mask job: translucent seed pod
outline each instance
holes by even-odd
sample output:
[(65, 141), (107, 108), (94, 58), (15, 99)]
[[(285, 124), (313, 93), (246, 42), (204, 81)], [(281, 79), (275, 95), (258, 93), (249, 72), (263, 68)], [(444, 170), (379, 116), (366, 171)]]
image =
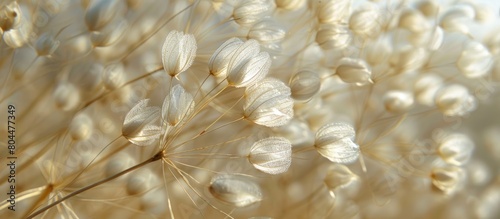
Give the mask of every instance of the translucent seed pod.
[(245, 91), (245, 103), (243, 108), (245, 118), (257, 124), (269, 127), (275, 127), (285, 125), (293, 116), (293, 99), (290, 97), (291, 93), (290, 88), (286, 86), (283, 82), (273, 78), (267, 78), (259, 83), (247, 88)]
[(395, 113), (400, 113), (407, 112), (412, 106), (414, 102), (413, 95), (411, 93), (403, 91), (398, 91), (392, 90), (394, 91), (389, 91), (384, 94), (383, 100), (385, 108), (388, 112)]
[(285, 37), (286, 36), (286, 32), (283, 26), (278, 23), (274, 20), (270, 19), (265, 19), (254, 24), (250, 30), (248, 34), (248, 38), (250, 39), (254, 39), (264, 44), (268, 44), (281, 42)]
[(194, 35), (190, 34), (185, 34), (176, 30), (169, 32), (164, 42), (162, 49), (162, 60), (163, 66), (165, 70), (170, 76), (175, 77), (179, 74), (187, 70), (192, 64), (196, 55), (197, 47), (196, 41)]
[(260, 186), (247, 177), (225, 174), (227, 175), (221, 175), (215, 176), (212, 180), (210, 185), (209, 190), (214, 197), (219, 200), (225, 203), (232, 205), (236, 207), (245, 207), (261, 201), (263, 197)]
[(326, 50), (335, 49), (339, 49), (344, 48), (348, 46), (352, 39), (351, 34), (346, 26), (340, 25), (337, 25), (322, 29), (317, 33), (315, 40), (322, 49)]
[(105, 26), (110, 23), (117, 14), (119, 10), (117, 10), (120, 6), (121, 1), (115, 0), (94, 0), (89, 7), (85, 10), (85, 23), (89, 31), (98, 31)]
[(72, 83), (76, 85), (83, 91), (87, 93), (90, 93), (102, 88), (102, 75), (104, 71), (104, 68), (101, 63), (97, 62), (83, 62), (74, 65), (71, 70), (68, 76), (68, 80)]
[(318, 3), (318, 12), (317, 16), (320, 23), (330, 23), (328, 24), (346, 22), (349, 17), (351, 13), (351, 5), (352, 1), (350, 0), (337, 0), (335, 1), (323, 1), (323, 3)]
[(259, 44), (253, 39), (247, 41), (236, 50), (228, 65), (228, 71), (227, 80), (230, 86), (239, 87), (246, 87), (256, 83), (264, 78), (267, 74), (270, 68), (271, 64), (271, 60), (269, 54), (265, 52), (260, 52)]
[(349, 194), (354, 196), (360, 185), (359, 177), (350, 170), (347, 166), (340, 164), (333, 164), (328, 167), (326, 175), (324, 181), (325, 184), (329, 190), (331, 196), (336, 198), (338, 190), (351, 189), (353, 194)]
[(69, 111), (73, 110), (77, 108), (80, 102), (81, 95), (80, 91), (77, 87), (70, 83), (64, 82), (60, 82), (56, 87), (52, 95), (55, 103), (56, 107), (64, 111)]
[(389, 59), (391, 55), (393, 50), (392, 46), (386, 38), (379, 38), (374, 42), (367, 45), (366, 44), (365, 50), (366, 56), (365, 58), (368, 64), (372, 66), (383, 64)]
[(39, 56), (47, 56), (52, 55), (59, 46), (60, 42), (56, 40), (55, 40), (53, 35), (47, 32), (46, 32), (39, 36), (39, 37), (35, 43), (34, 47), (36, 51)]
[(451, 134), (453, 135), (446, 136), (440, 143), (438, 147), (438, 153), (441, 158), (448, 163), (457, 166), (461, 166), (467, 163), (470, 159), (474, 148), (474, 144), (468, 136), (461, 134)]
[(287, 171), (291, 164), (292, 147), (290, 141), (282, 137), (271, 137), (264, 139), (260, 140), (254, 143), (251, 148), (248, 157), (249, 162), (257, 169), (265, 173), (272, 174), (279, 174), (287, 172)]
[(435, 100), (436, 105), (441, 112), (445, 115), (450, 116), (463, 116), (475, 110), (477, 104), (474, 96), (470, 94), (467, 88), (463, 86), (458, 84), (453, 84), (455, 85), (450, 85), (442, 88), (436, 93)]
[(462, 185), (464, 181), (465, 177), (464, 171), (460, 168), (455, 166), (448, 166), (444, 167), (436, 167), (432, 169), (431, 176), (432, 184), (438, 189), (442, 191), (447, 194), (452, 193), (459, 189)]
[(112, 45), (118, 41), (126, 32), (128, 28), (128, 24), (125, 20), (120, 20), (115, 24), (111, 25), (113, 24), (108, 25), (100, 31), (95, 31), (91, 32), (90, 37), (91, 42), (93, 46), (98, 47), (106, 47)]
[(482, 77), (489, 73), (493, 65), (493, 59), (492, 55), (488, 50), (482, 43), (475, 41), (470, 41), (465, 47), (461, 53), (456, 63), (458, 68), (466, 77), (471, 78), (475, 78)]
[(368, 84), (373, 82), (371, 79), (371, 75), (372, 73), (370, 67), (363, 60), (359, 59), (346, 58), (342, 58), (339, 62), (336, 69), (336, 74), (340, 79), (346, 83), (353, 83), (360, 86)]
[(235, 22), (243, 26), (250, 26), (260, 20), (271, 11), (272, 7), (271, 1), (267, 0), (249, 0), (245, 1), (241, 1), (239, 5), (235, 6), (233, 13), (233, 17)]
[(126, 114), (123, 124), (122, 131), (122, 135), (132, 143), (136, 145), (143, 146), (147, 146), (152, 144), (159, 139), (161, 128), (159, 125), (160, 111), (160, 107), (154, 107), (148, 106), (149, 99), (138, 101), (138, 103)]
[(415, 33), (421, 33), (428, 30), (430, 27), (430, 25), (422, 13), (416, 10), (410, 9), (404, 9), (399, 18), (398, 27), (403, 28)]
[(321, 87), (321, 79), (317, 73), (313, 71), (307, 70), (300, 71), (291, 78), (290, 85), (291, 91), (291, 95), (295, 100), (304, 101), (310, 100), (314, 95), (318, 93)]
[(424, 65), (427, 60), (427, 54), (426, 50), (420, 47), (416, 48), (412, 46), (405, 46), (400, 48), (395, 52), (391, 56), (390, 63), (393, 67), (397, 69), (398, 73), (402, 73), (414, 71), (420, 68)]
[(185, 118), (193, 112), (195, 104), (192, 95), (185, 90), (181, 85), (177, 84), (170, 91), (169, 95), (165, 97), (162, 107), (162, 121), (167, 123), (172, 126), (175, 126)]
[(318, 152), (324, 157), (335, 163), (346, 164), (351, 163), (357, 160), (360, 152), (359, 147), (356, 143), (353, 142), (355, 137), (355, 132), (353, 128), (350, 124), (344, 123), (331, 123), (323, 126), (318, 130), (316, 134), (315, 147)]
[(448, 10), (445, 13), (441, 18), (440, 22), (440, 26), (444, 29), (448, 31), (457, 31), (461, 33), (468, 34), (470, 28), (467, 23), (471, 21), (475, 18), (475, 12), (473, 8), (469, 5), (465, 4), (459, 4), (452, 7)]
[(368, 38), (377, 36), (381, 26), (380, 21), (380, 15), (377, 10), (378, 9), (372, 8), (368, 8), (370, 9), (366, 9), (354, 12), (351, 16), (349, 20), (349, 29), (357, 35), (363, 38)]
[(17, 2), (18, 1), (13, 1), (6, 5), (0, 5), (0, 35), (4, 33), (2, 32), (8, 31), (15, 27), (20, 23), (21, 17), (21, 11)]
[(224, 77), (224, 79), (227, 75), (227, 69), (230, 59), (238, 48), (242, 45), (243, 45), (243, 41), (237, 38), (231, 38), (223, 43), (213, 54), (210, 59), (208, 65), (210, 73), (211, 74), (217, 77)]
[(125, 83), (126, 76), (125, 73), (125, 68), (123, 64), (122, 63), (118, 63), (116, 64), (109, 65), (104, 68), (104, 69), (102, 77), (103, 85), (109, 90), (113, 90), (117, 89)]
[(16, 29), (10, 29), (10, 30), (3, 33), (3, 40), (7, 46), (8, 46), (15, 49), (24, 46), (28, 41), (29, 40), (33, 30), (32, 24), (26, 19), (21, 19), (20, 23), (17, 25)]
[(305, 5), (306, 0), (275, 0), (275, 3), (278, 8), (280, 8), (288, 10), (297, 10), (301, 8)]
[(414, 86), (414, 92), (418, 103), (429, 106), (433, 106), (435, 104), (434, 99), (435, 101), (435, 96), (437, 92), (443, 85), (443, 79), (437, 75), (433, 74), (424, 74), (415, 81)]
[(154, 173), (148, 168), (144, 169), (141, 169), (136, 172), (133, 173), (135, 174), (128, 174), (125, 188), (128, 195), (138, 195), (143, 194), (149, 190), (150, 190), (155, 187), (154, 186), (158, 185), (160, 181), (159, 182), (158, 176)]
[(432, 17), (434, 17), (438, 15), (439, 7), (440, 7), (436, 2), (435, 0), (425, 0), (418, 2), (416, 8), (424, 15), (429, 18)]
[(70, 135), (73, 140), (78, 141), (83, 141), (88, 139), (92, 134), (94, 128), (92, 119), (85, 113), (79, 113), (78, 115), (74, 117), (68, 128), (69, 135)]

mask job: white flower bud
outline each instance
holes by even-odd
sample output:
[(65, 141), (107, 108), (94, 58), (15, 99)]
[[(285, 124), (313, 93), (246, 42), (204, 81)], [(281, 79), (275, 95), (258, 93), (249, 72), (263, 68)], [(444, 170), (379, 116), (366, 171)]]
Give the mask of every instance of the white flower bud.
[(465, 47), (456, 63), (458, 68), (466, 77), (471, 78), (476, 78), (481, 77), (489, 73), (493, 65), (493, 58), (491, 54), (488, 50), (483, 44), (476, 41), (470, 41)]
[(267, 0), (247, 0), (242, 2), (234, 8), (233, 15), (235, 22), (243, 26), (249, 26), (262, 19), (265, 15), (269, 13), (272, 7), (271, 1)]
[(270, 174), (279, 174), (283, 173), (287, 171), (291, 164), (292, 159), (291, 157), (292, 153), (291, 144), (288, 140), (282, 137), (270, 137), (265, 139), (260, 140), (254, 143), (251, 148), (248, 157), (249, 162), (257, 169), (263, 172)]
[(245, 207), (255, 203), (259, 202), (263, 199), (261, 189), (259, 185), (252, 181), (248, 178), (242, 176), (232, 175), (218, 175), (212, 179), (211, 184), (209, 190), (214, 197), (223, 202), (232, 205), (236, 207)]
[(105, 26), (110, 23), (117, 14), (119, 10), (118, 9), (120, 6), (121, 1), (117, 0), (93, 0), (89, 8), (85, 12), (85, 23), (90, 31), (98, 31)]
[(370, 37), (374, 37), (378, 34), (381, 25), (380, 20), (380, 15), (377, 10), (378, 9), (373, 8), (370, 8), (358, 11), (357, 11), (352, 14), (349, 21), (349, 28), (356, 34), (364, 38)]
[(269, 127), (274, 127), (286, 124), (293, 116), (293, 99), (290, 97), (291, 93), (290, 88), (286, 86), (283, 82), (273, 78), (267, 78), (261, 82), (245, 89), (245, 97), (244, 112), (245, 118), (257, 124)]
[(277, 43), (282, 41), (285, 37), (286, 36), (286, 32), (283, 26), (282, 26), (275, 21), (271, 19), (265, 19), (253, 25), (248, 34), (248, 38), (257, 40), (262, 43), (265, 44)]
[(413, 104), (414, 103), (413, 96), (411, 93), (402, 91), (389, 91), (384, 95), (383, 99), (385, 108), (388, 112), (396, 113), (400, 113), (408, 111), (409, 109)]
[(174, 31), (169, 32), (164, 42), (162, 49), (162, 60), (163, 66), (165, 70), (170, 76), (175, 77), (179, 74), (187, 70), (192, 64), (196, 55), (197, 46), (196, 41), (194, 35), (190, 34), (186, 34), (174, 30)]
[(360, 153), (359, 146), (355, 143), (353, 141), (355, 137), (355, 132), (352, 126), (346, 123), (330, 123), (322, 127), (317, 131), (316, 136), (315, 147), (320, 154), (324, 157), (335, 163), (346, 164), (351, 163), (358, 159), (359, 153)]
[(236, 50), (228, 65), (228, 71), (227, 80), (230, 86), (239, 87), (245, 87), (250, 86), (255, 83), (263, 79), (267, 74), (271, 65), (271, 60), (269, 54), (265, 52), (260, 52), (260, 47), (257, 41), (251, 39), (247, 41)]
[(64, 82), (60, 82), (56, 87), (53, 93), (53, 96), (56, 107), (57, 107), (65, 111), (70, 111), (76, 109), (80, 103), (80, 100), (81, 96), (80, 91), (77, 87), (70, 83)]
[(224, 79), (227, 75), (227, 68), (230, 60), (233, 55), (238, 48), (242, 45), (243, 45), (243, 41), (237, 38), (231, 38), (225, 42), (214, 52), (209, 61), (208, 65), (210, 73), (211, 74), (217, 77), (224, 77)]
[(462, 116), (467, 114), (475, 110), (476, 106), (476, 101), (473, 95), (468, 92), (467, 88), (463, 86), (458, 84), (453, 84), (455, 85), (450, 85), (440, 89), (436, 94), (435, 101), (436, 105), (442, 113), (448, 116)]
[(136, 145), (142, 146), (146, 146), (150, 145), (159, 139), (161, 128), (159, 125), (160, 111), (159, 107), (154, 107), (148, 106), (149, 99), (138, 101), (138, 103), (126, 114), (123, 124), (122, 131), (122, 135), (126, 138), (132, 143)]
[(48, 56), (53, 54), (54, 52), (58, 47), (60, 43), (59, 41), (55, 40), (51, 33), (46, 32), (41, 35), (37, 40), (34, 46), (35, 50), (36, 50), (38, 55), (41, 56)]
[(465, 164), (469, 161), (472, 154), (474, 148), (474, 144), (467, 135), (459, 134), (451, 134), (453, 135), (446, 136), (441, 142), (438, 149), (439, 154), (443, 160), (452, 165), (461, 166)]
[(290, 10), (296, 10), (302, 8), (305, 4), (306, 0), (275, 0), (275, 3), (278, 8), (280, 8)]
[(185, 90), (181, 85), (177, 84), (171, 90), (168, 96), (165, 97), (162, 108), (162, 120), (172, 126), (175, 126), (185, 118), (190, 115), (193, 111), (195, 106), (192, 95)]
[(336, 0), (334, 1), (320, 1), (318, 2), (322, 2), (317, 4), (318, 10), (318, 14), (317, 14), (319, 22), (322, 23), (330, 23), (328, 24), (345, 22), (349, 17), (351, 13), (351, 0)]
[[(359, 187), (359, 177), (350, 170), (347, 166), (340, 164), (333, 164), (328, 167), (326, 176), (324, 180), (325, 184), (330, 191), (331, 196), (336, 198), (336, 190), (341, 189), (350, 189), (357, 190)], [(352, 192), (355, 193), (356, 191)]]
[(290, 85), (292, 96), (295, 100), (306, 101), (313, 97), (314, 95), (318, 93), (321, 87), (321, 79), (317, 73), (312, 71), (307, 70), (303, 70), (294, 75), (291, 80)]
[(336, 70), (336, 75), (338, 75), (341, 80), (347, 83), (354, 83), (359, 86), (374, 82), (371, 79), (371, 75), (372, 73), (370, 67), (361, 59), (344, 58), (339, 61)]
[(444, 192), (448, 194), (453, 192), (460, 188), (465, 178), (465, 173), (461, 168), (453, 166), (449, 166), (445, 167), (437, 167), (432, 169), (431, 175), (432, 183), (435, 187)]
[(336, 25), (328, 28), (321, 29), (317, 34), (315, 40), (321, 48), (325, 50), (334, 49), (338, 49), (347, 47), (351, 41), (351, 35), (347, 27), (342, 25)]
[(128, 29), (128, 25), (126, 21), (120, 20), (115, 24), (111, 25), (111, 24), (106, 26), (106, 27), (99, 31), (95, 31), (91, 32), (90, 37), (91, 42), (93, 46), (98, 47), (106, 47), (111, 45), (117, 42), (125, 33)]
[(402, 13), (399, 18), (399, 20), (398, 27), (403, 28), (415, 33), (420, 33), (425, 31), (429, 29), (430, 25), (427, 21), (423, 14), (416, 10), (411, 9), (407, 9), (402, 12)]
[(83, 141), (88, 139), (91, 135), (93, 131), (93, 122), (92, 120), (87, 114), (83, 113), (79, 113), (78, 115), (74, 117), (68, 128), (68, 131), (72, 139), (78, 141)]

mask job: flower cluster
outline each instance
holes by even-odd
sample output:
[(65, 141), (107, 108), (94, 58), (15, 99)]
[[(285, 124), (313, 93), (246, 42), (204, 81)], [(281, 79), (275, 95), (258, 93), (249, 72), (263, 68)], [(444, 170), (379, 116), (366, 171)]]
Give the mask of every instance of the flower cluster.
[[(500, 149), (499, 91), (500, 71), (499, 2), (477, 0), (282, 0), (47, 0), (43, 1), (5, 0), (0, 3), (0, 110), (16, 107), (15, 144), (0, 138), (2, 161), (11, 146), (15, 148), (17, 174), (14, 190), (7, 171), (0, 171), (2, 191), (13, 191), (14, 199), (1, 195), (0, 218), (403, 218), (500, 218)], [(11, 123), (0, 127), (0, 135), (8, 135)], [(0, 122), (7, 124), (7, 116), (1, 116)]]

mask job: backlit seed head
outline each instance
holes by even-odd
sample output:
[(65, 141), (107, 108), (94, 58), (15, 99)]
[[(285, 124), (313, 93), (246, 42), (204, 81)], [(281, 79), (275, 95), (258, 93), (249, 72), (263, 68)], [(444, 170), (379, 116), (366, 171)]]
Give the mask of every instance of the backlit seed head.
[(227, 69), (230, 59), (241, 45), (243, 45), (243, 41), (237, 38), (231, 38), (223, 43), (213, 54), (210, 59), (208, 65), (210, 73), (211, 74), (217, 77), (224, 77), (224, 79), (227, 75)]
[(370, 67), (361, 59), (344, 58), (339, 61), (336, 70), (336, 75), (338, 75), (341, 80), (347, 83), (353, 83), (357, 85), (363, 85), (374, 82), (371, 79), (371, 75), (372, 73)]
[(290, 97), (291, 93), (290, 88), (286, 86), (283, 82), (273, 78), (268, 78), (250, 87), (245, 90), (245, 97), (244, 112), (245, 118), (257, 124), (269, 127), (274, 127), (286, 124), (293, 116), (293, 99)]
[(350, 124), (344, 123), (331, 123), (323, 126), (318, 130), (316, 134), (315, 147), (318, 152), (324, 157), (335, 163), (346, 164), (354, 162), (358, 158), (360, 150), (358, 145), (353, 142), (355, 137), (355, 133), (354, 129)]
[(330, 23), (328, 24), (346, 22), (351, 12), (351, 0), (338, 0), (334, 1), (318, 1), (321, 3), (317, 3), (318, 10), (318, 14), (317, 14), (319, 22), (322, 23)]
[(159, 181), (158, 177), (154, 172), (149, 169), (141, 169), (136, 172), (132, 174), (127, 175), (126, 187), (126, 191), (128, 195), (137, 195), (142, 194), (153, 188), (153, 187), (159, 183)]
[(439, 145), (438, 150), (439, 154), (443, 160), (452, 165), (461, 166), (465, 164), (469, 161), (473, 151), (474, 147), (474, 143), (470, 140), (468, 136), (461, 134), (454, 134), (447, 136), (443, 139)]
[(327, 28), (324, 28), (317, 32), (316, 39), (315, 39), (318, 44), (321, 48), (325, 50), (334, 49), (338, 49), (347, 47), (352, 39), (351, 34), (346, 26), (340, 25), (335, 25)]
[(18, 1), (11, 1), (9, 4), (5, 5), (0, 5), (0, 35), (9, 30), (16, 27), (20, 22), (21, 18), (21, 11), (17, 2)]
[(431, 176), (432, 184), (438, 189), (448, 194), (454, 192), (462, 186), (465, 179), (465, 172), (461, 168), (454, 166), (447, 166), (445, 167), (436, 167), (432, 169)]
[(318, 93), (321, 87), (321, 79), (317, 73), (309, 70), (302, 70), (293, 76), (290, 82), (291, 96), (296, 100), (302, 101), (306, 101), (313, 97), (314, 95)]
[(103, 84), (106, 88), (110, 90), (114, 90), (118, 88), (125, 83), (125, 74), (126, 74), (124, 65), (120, 63), (106, 66), (104, 69), (102, 77)]
[(391, 66), (397, 69), (398, 73), (402, 73), (414, 71), (420, 68), (424, 65), (427, 60), (427, 53), (425, 49), (420, 47), (405, 46), (396, 50), (392, 55), (390, 62)]
[(92, 45), (96, 47), (106, 47), (112, 45), (118, 41), (126, 32), (128, 28), (128, 25), (126, 21), (121, 20), (114, 24), (107, 25), (107, 27), (103, 28), (99, 31), (95, 31), (91, 32), (90, 37)]
[(248, 0), (246, 1), (241, 1), (241, 3), (234, 8), (233, 15), (235, 22), (243, 26), (250, 26), (260, 20), (271, 11), (272, 7), (271, 1), (267, 0)]
[(153, 144), (159, 138), (161, 129), (159, 125), (160, 112), (160, 108), (156, 107), (148, 106), (149, 99), (138, 101), (138, 103), (126, 114), (123, 124), (122, 131), (122, 135), (126, 138), (132, 143), (136, 145), (143, 146), (147, 146)]
[(178, 84), (173, 87), (170, 92), (168, 96), (165, 97), (162, 108), (162, 121), (167, 123), (171, 126), (175, 126), (179, 123), (185, 118), (189, 116), (193, 112), (195, 104), (192, 95), (185, 90), (182, 86)]
[(257, 169), (263, 172), (270, 174), (279, 174), (283, 173), (287, 171), (291, 164), (292, 147), (290, 141), (282, 137), (272, 137), (260, 140), (254, 143), (251, 148), (248, 157), (249, 162)]
[(169, 33), (165, 39), (162, 49), (162, 60), (163, 66), (165, 70), (170, 76), (175, 77), (179, 74), (187, 70), (192, 64), (194, 60), (196, 55), (197, 47), (196, 41), (194, 35), (190, 34), (185, 34), (181, 32), (173, 30)]
[(78, 141), (83, 141), (88, 139), (92, 134), (94, 128), (93, 127), (93, 122), (91, 118), (85, 113), (80, 113), (76, 116), (75, 116), (69, 126), (69, 133), (72, 139)]
[(442, 113), (448, 116), (463, 116), (469, 113), (474, 110), (475, 110), (476, 106), (476, 101), (473, 95), (470, 94), (467, 88), (463, 86), (458, 84), (453, 84), (455, 85), (450, 85), (442, 88), (436, 93), (435, 100), (436, 105)]
[(280, 42), (285, 38), (286, 34), (284, 27), (275, 21), (270, 19), (266, 19), (261, 21), (260, 21), (253, 25), (248, 34), (248, 38), (257, 40), (261, 43), (266, 44), (276, 43)]
[(433, 106), (435, 103), (435, 95), (440, 88), (441, 88), (443, 84), (443, 79), (438, 76), (434, 74), (425, 74), (420, 77), (415, 81), (414, 86), (414, 90), (416, 98), (417, 101), (421, 104), (423, 104), (429, 106)]
[[(333, 164), (328, 167), (326, 176), (325, 177), (324, 182), (327, 187), (330, 191), (331, 196), (336, 198), (335, 190), (341, 189), (345, 189), (351, 187), (357, 187), (359, 182), (359, 177), (350, 170), (347, 166), (340, 164)], [(352, 188), (355, 189), (357, 188)]]
[(306, 0), (275, 0), (275, 3), (278, 8), (280, 8), (288, 10), (296, 10), (302, 8), (305, 4)]
[(483, 44), (476, 41), (471, 41), (470, 43), (469, 41), (460, 55), (456, 63), (459, 69), (466, 77), (471, 78), (476, 78), (484, 76), (489, 73), (493, 65), (493, 58), (491, 54), (488, 50)]
[(268, 73), (269, 69), (271, 65), (271, 60), (269, 54), (265, 52), (260, 52), (260, 47), (258, 42), (252, 39), (247, 41), (237, 49), (231, 58), (228, 64), (227, 76), (227, 80), (230, 86), (239, 87), (245, 87), (250, 86), (255, 83), (263, 79)]
[(416, 10), (411, 9), (407, 9), (402, 12), (399, 18), (399, 20), (398, 27), (406, 29), (415, 33), (420, 33), (426, 31), (430, 28), (430, 24), (427, 21), (423, 14)]
[(53, 35), (47, 32), (41, 35), (37, 40), (34, 46), (35, 50), (36, 50), (38, 55), (41, 56), (45, 56), (52, 55), (54, 52), (59, 46), (60, 42), (56, 40), (55, 40)]
[(260, 186), (249, 178), (241, 176), (235, 175), (227, 175), (221, 175), (215, 176), (212, 180), (210, 184), (209, 190), (214, 197), (219, 200), (225, 203), (232, 205), (236, 207), (245, 207), (261, 201), (263, 197)]
[(400, 113), (408, 111), (409, 109), (413, 104), (414, 103), (413, 96), (411, 93), (403, 91), (389, 91), (384, 95), (383, 99), (385, 108), (388, 112), (396, 113)]
[(351, 14), (349, 21), (349, 28), (357, 35), (363, 38), (369, 38), (377, 36), (380, 30), (381, 24), (380, 19), (381, 21), (380, 15), (376, 8), (368, 8), (361, 10), (357, 11)]
[(52, 95), (55, 103), (56, 107), (63, 110), (64, 111), (70, 111), (76, 109), (80, 103), (81, 94), (79, 89), (77, 87), (70, 83), (64, 82), (60, 82), (56, 87)]
[(85, 23), (90, 31), (98, 31), (105, 26), (110, 23), (117, 14), (121, 5), (121, 1), (115, 0), (94, 0), (85, 12)]

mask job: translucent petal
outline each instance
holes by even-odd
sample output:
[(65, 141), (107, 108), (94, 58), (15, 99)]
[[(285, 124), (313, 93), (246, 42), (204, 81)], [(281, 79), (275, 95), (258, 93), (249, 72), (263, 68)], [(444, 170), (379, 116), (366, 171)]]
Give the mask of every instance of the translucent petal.
[(446, 137), (440, 144), (438, 150), (441, 157), (448, 163), (459, 166), (466, 164), (469, 160), (472, 155), (472, 152), (474, 148), (474, 143), (470, 140), (468, 136), (461, 134), (453, 134)]
[(282, 137), (271, 137), (264, 139), (260, 140), (254, 143), (250, 150), (250, 153), (248, 158), (250, 162), (254, 165), (254, 167), (263, 172), (270, 174), (278, 174), (283, 173), (287, 171), (291, 164), (291, 156), (292, 152), (291, 147), (291, 143), (286, 139)]
[(261, 189), (259, 185), (252, 181), (248, 178), (242, 176), (230, 175), (218, 175), (212, 179), (209, 189), (212, 195), (219, 200), (228, 204), (238, 207), (245, 207), (260, 201), (263, 199)]
[(180, 73), (186, 71), (192, 64), (196, 55), (197, 47), (196, 41), (193, 34), (185, 34), (181, 32), (173, 30), (169, 33), (165, 39), (162, 49), (162, 60), (163, 66), (166, 72), (171, 76), (175, 77)]
[(124, 137), (128, 139), (132, 143), (141, 146), (146, 146), (151, 144), (159, 138), (161, 129), (159, 123), (160, 109), (157, 107), (153, 107), (147, 106), (150, 100), (146, 99), (140, 101), (126, 114), (123, 125), (122, 129), (122, 133)]
[(292, 96), (295, 100), (299, 100), (304, 101), (308, 100), (318, 93), (321, 87), (321, 79), (317, 73), (312, 71), (304, 70), (294, 75), (291, 80), (290, 85)]
[(271, 60), (269, 54), (265, 52), (260, 52), (260, 46), (258, 42), (252, 39), (247, 41), (236, 50), (228, 65), (228, 71), (227, 80), (229, 85), (237, 87), (244, 87), (249, 86), (263, 79), (267, 74), (271, 65)]
[(328, 28), (324, 28), (319, 31), (318, 32), (316, 36), (316, 41), (322, 49), (326, 50), (333, 49), (337, 49), (344, 48), (348, 46), (352, 39), (351, 34), (346, 26), (340, 25), (336, 25)]
[(271, 1), (265, 0), (247, 0), (245, 1), (241, 1), (241, 4), (237, 5), (234, 10), (233, 15), (234, 19), (238, 24), (246, 26), (251, 25), (263, 18), (269, 12), (272, 7)]
[(243, 45), (243, 41), (237, 38), (231, 38), (222, 44), (214, 53), (211, 57), (208, 64), (209, 68), (211, 74), (218, 77), (226, 77), (227, 73), (227, 69), (230, 59), (238, 48), (242, 45)]
[(317, 150), (320, 154), (334, 163), (338, 163), (345, 164), (354, 162), (358, 158), (359, 154), (359, 146), (353, 142), (355, 136), (355, 132), (353, 128), (349, 124), (345, 123), (330, 123), (320, 128), (316, 134), (315, 146)]
[(259, 42), (267, 44), (279, 42), (285, 38), (286, 32), (284, 28), (275, 21), (271, 19), (268, 19), (261, 21), (252, 26), (248, 34), (249, 39), (254, 39), (259, 41)]
[(191, 114), (194, 109), (195, 104), (194, 103), (192, 95), (185, 90), (181, 85), (177, 84), (171, 90), (168, 96), (164, 100), (162, 108), (162, 117), (163, 121), (168, 123), (172, 126), (177, 125), (182, 119)]
[(336, 198), (338, 189), (343, 189), (341, 190), (347, 189), (347, 192), (351, 192), (354, 196), (360, 186), (359, 181), (359, 177), (350, 170), (347, 166), (340, 164), (333, 164), (328, 167), (326, 176), (324, 180), (325, 184), (334, 198), (335, 196)]

